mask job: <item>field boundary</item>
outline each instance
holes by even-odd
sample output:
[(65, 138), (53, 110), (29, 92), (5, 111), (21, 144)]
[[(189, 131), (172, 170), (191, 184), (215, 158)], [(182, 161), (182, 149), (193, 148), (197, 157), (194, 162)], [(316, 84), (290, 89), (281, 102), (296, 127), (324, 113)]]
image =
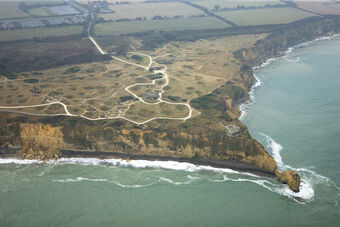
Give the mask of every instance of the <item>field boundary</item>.
[(190, 6), (198, 9), (202, 11), (209, 16), (212, 16), (228, 24), (233, 27), (237, 27), (239, 25), (237, 25), (231, 21), (227, 20), (224, 18), (214, 14), (215, 13), (210, 12), (207, 8), (201, 6), (193, 3), (192, 2), (184, 1), (180, 1)]

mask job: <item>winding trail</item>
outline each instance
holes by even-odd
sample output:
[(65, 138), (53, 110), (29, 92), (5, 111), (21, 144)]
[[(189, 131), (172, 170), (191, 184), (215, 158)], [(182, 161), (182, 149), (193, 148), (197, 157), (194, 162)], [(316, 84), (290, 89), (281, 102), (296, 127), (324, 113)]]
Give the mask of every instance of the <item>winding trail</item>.
[[(166, 101), (162, 99), (162, 94), (165, 92), (164, 89), (169, 83), (169, 78), (167, 72), (167, 66), (156, 63), (163, 69), (155, 70), (152, 72), (155, 74), (162, 74), (162, 78), (155, 79), (150, 83), (137, 83), (126, 87), (125, 90), (127, 92), (144, 104), (149, 105), (157, 105), (161, 103), (165, 103), (171, 105), (182, 105), (187, 107), (189, 111), (188, 115), (185, 117), (156, 117), (140, 122), (135, 121), (130, 119), (123, 116), (91, 118), (83, 115), (88, 111), (84, 111), (81, 115), (75, 115), (70, 113), (68, 109), (67, 105), (59, 101), (55, 101), (42, 104), (21, 106), (0, 106), (0, 109), (5, 109), (1, 111), (12, 112), (35, 116), (63, 116), (80, 117), (92, 121), (114, 119), (123, 119), (130, 122), (138, 125), (145, 124), (154, 120), (160, 119), (169, 120), (181, 120), (185, 121), (191, 118), (193, 110), (188, 101), (187, 103), (174, 103)], [(146, 101), (141, 97), (136, 94), (129, 89), (135, 86), (156, 85), (157, 80), (165, 80), (165, 83), (160, 87), (159, 97), (156, 102), (152, 103)], [(65, 114), (41, 114), (31, 113), (20, 111), (12, 110), (10, 109), (31, 108), (45, 106), (54, 105), (58, 104), (63, 106)], [(113, 55), (110, 55), (112, 58), (121, 62), (141, 68), (147, 71), (149, 71), (151, 67), (154, 62), (154, 59), (166, 56), (171, 54), (166, 54), (152, 58), (151, 56), (143, 53), (135, 52), (127, 52), (133, 54), (141, 55), (148, 58), (149, 62), (147, 66), (131, 62), (117, 57)], [(87, 31), (88, 33), (88, 38), (102, 55), (107, 55), (108, 53), (104, 50), (102, 48), (92, 36), (90, 31), (94, 20), (94, 16), (92, 14)], [(127, 110), (125, 110), (123, 114), (125, 114), (132, 104), (138, 103), (136, 102), (129, 104)]]
[[(30, 108), (45, 106), (48, 106), (56, 104), (58, 104), (62, 105), (66, 113), (67, 114), (33, 114), (36, 116), (42, 115), (45, 116), (56, 116), (60, 115), (71, 116), (78, 116), (71, 114), (68, 110), (67, 105), (61, 102), (49, 102), (49, 103), (33, 105), (19, 106), (0, 106), (0, 109), (13, 109)], [(11, 111), (11, 112), (26, 113), (26, 112), (15, 111)], [(28, 112), (27, 114), (29, 114)]]

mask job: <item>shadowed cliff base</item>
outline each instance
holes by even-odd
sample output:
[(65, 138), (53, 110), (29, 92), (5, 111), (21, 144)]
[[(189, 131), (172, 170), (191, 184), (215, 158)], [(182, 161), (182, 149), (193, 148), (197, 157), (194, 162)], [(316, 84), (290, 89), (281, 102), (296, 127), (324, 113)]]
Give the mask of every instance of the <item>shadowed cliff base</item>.
[(114, 152), (94, 151), (81, 151), (61, 150), (61, 158), (89, 158), (112, 159), (139, 160), (158, 161), (171, 161), (193, 163), (191, 164), (209, 166), (219, 168), (226, 168), (239, 171), (244, 172), (252, 173), (257, 175), (262, 176), (274, 178), (275, 174), (266, 170), (250, 164), (238, 162), (227, 160), (209, 160), (201, 158), (179, 158), (167, 156), (146, 155), (130, 154)]

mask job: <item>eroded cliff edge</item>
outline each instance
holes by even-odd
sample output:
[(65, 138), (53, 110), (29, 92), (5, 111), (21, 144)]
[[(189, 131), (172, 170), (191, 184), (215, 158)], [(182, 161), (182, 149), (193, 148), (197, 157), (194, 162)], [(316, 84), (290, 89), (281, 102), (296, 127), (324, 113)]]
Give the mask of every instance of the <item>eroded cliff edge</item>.
[(21, 146), (22, 148), (18, 155), (23, 158), (46, 159), (58, 158), (61, 154), (59, 149), (68, 150), (83, 150), (82, 155), (90, 154), (96, 151), (110, 152), (114, 151), (116, 156), (130, 157), (141, 155), (145, 157), (184, 158), (188, 160), (211, 160), (238, 163), (246, 163), (267, 173), (277, 176), (283, 183), (287, 183), (293, 191), (299, 191), (300, 177), (296, 172), (292, 171), (279, 172), (274, 160), (257, 141), (251, 137), (246, 127), (238, 120), (239, 114), (239, 104), (247, 100), (249, 90), (255, 81), (252, 71), (253, 67), (262, 64), (266, 59), (282, 55), (287, 48), (319, 37), (339, 32), (340, 21), (338, 17), (328, 17), (324, 18), (315, 18), (294, 23), (289, 25), (284, 29), (274, 32), (266, 38), (257, 42), (249, 49), (241, 49), (233, 54), (241, 63), (239, 72), (222, 86), (209, 94), (195, 99), (191, 101), (191, 106), (201, 114), (184, 122), (161, 120), (151, 122), (146, 125), (137, 125), (121, 120), (113, 120), (91, 121), (74, 117), (43, 117), (27, 116), (11, 113), (1, 113), (0, 124), (0, 146)]

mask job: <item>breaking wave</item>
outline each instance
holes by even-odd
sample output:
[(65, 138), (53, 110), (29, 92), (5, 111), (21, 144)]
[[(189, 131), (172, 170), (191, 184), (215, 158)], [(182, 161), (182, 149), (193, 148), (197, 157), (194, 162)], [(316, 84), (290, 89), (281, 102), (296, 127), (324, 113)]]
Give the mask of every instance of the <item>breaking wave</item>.
[(92, 182), (105, 182), (108, 180), (106, 179), (94, 179), (82, 177), (78, 177), (74, 179), (69, 178), (67, 179), (56, 179), (52, 181), (55, 182), (66, 183), (73, 182), (89, 181)]
[(281, 145), (274, 141), (274, 139), (267, 135), (263, 133), (259, 133), (260, 135), (264, 137), (266, 141), (266, 146), (271, 149), (270, 150), (274, 159), (276, 162), (278, 166), (278, 169), (282, 171), (284, 166), (281, 155), (280, 156), (280, 151), (284, 149), (283, 148)]
[(116, 182), (111, 182), (118, 186), (122, 187), (123, 188), (142, 188), (154, 185), (155, 183), (148, 184), (142, 185), (138, 184), (132, 185), (126, 185)]
[(189, 172), (208, 171), (228, 173), (233, 173), (249, 175), (251, 173), (241, 173), (237, 171), (226, 168), (217, 168), (209, 166), (196, 165), (189, 163), (185, 162), (169, 161), (160, 161), (138, 160), (134, 160), (112, 159), (108, 159), (86, 158), (62, 158), (57, 162), (60, 164), (70, 164), (93, 165), (102, 165), (120, 167), (143, 168), (163, 169), (174, 170), (180, 170)]
[(255, 94), (254, 96), (255, 89), (260, 87), (264, 84), (263, 83), (258, 76), (254, 74), (254, 77), (256, 81), (254, 85), (251, 88), (249, 92), (249, 94), (250, 100), (245, 103), (242, 103), (240, 106), (241, 116), (240, 114), (239, 120), (243, 121), (242, 120), (246, 115), (247, 114), (246, 110), (252, 105), (255, 103)]
[(314, 200), (315, 192), (313, 187), (318, 184), (328, 184), (336, 188), (340, 193), (339, 187), (331, 180), (325, 176), (323, 176), (310, 169), (306, 168), (295, 168), (291, 166), (284, 163), (281, 156), (280, 152), (284, 150), (283, 146), (278, 143), (271, 137), (263, 133), (259, 134), (265, 138), (265, 145), (267, 149), (272, 155), (277, 164), (280, 171), (285, 171), (283, 170), (291, 169), (299, 173), (301, 178), (300, 191), (296, 193), (290, 190), (287, 185), (283, 185), (279, 187), (272, 188), (272, 191), (276, 192), (280, 194), (294, 199), (298, 198), (302, 199), (302, 201), (306, 202), (310, 202)]
[(165, 182), (172, 184), (177, 185), (189, 184), (192, 183), (192, 180), (181, 182), (176, 182), (168, 178), (163, 177), (159, 177), (159, 180)]
[(143, 185), (136, 184), (134, 185), (127, 185), (123, 184), (113, 181), (111, 181), (107, 179), (103, 179), (99, 178), (99, 179), (94, 178), (78, 177), (74, 179), (70, 178), (66, 179), (54, 179), (53, 182), (62, 183), (67, 183), (84, 182), (82, 181), (91, 182), (105, 182), (112, 183), (120, 187), (125, 188), (140, 188), (150, 186), (154, 184), (154, 183)]
[(298, 193), (291, 191), (287, 185), (284, 185), (278, 182), (270, 182), (269, 180), (263, 179), (258, 179), (236, 178), (231, 178), (227, 176), (223, 176), (223, 179), (219, 180), (211, 180), (211, 182), (214, 182), (219, 183), (228, 181), (235, 182), (248, 182), (256, 184), (270, 191), (289, 198), (292, 199), (297, 202), (303, 204), (307, 202), (310, 202), (314, 200), (314, 191), (310, 184), (301, 181), (300, 190)]
[[(299, 172), (302, 180), (299, 193), (295, 193), (289, 189), (287, 185), (283, 185), (277, 181), (268, 178), (262, 177), (249, 173), (245, 173), (223, 168), (216, 168), (208, 166), (202, 166), (186, 163), (171, 161), (159, 161), (133, 160), (129, 161), (118, 159), (110, 159), (104, 160), (92, 158), (63, 158), (56, 162), (54, 160), (43, 164), (48, 165), (78, 164), (82, 165), (99, 165), (119, 167), (143, 168), (162, 169), (191, 172), (196, 172), (198, 175), (200, 171), (211, 171), (222, 175), (224, 179), (206, 179), (210, 182), (218, 183), (230, 181), (235, 182), (250, 182), (261, 186), (266, 189), (295, 200), (298, 202), (311, 202), (314, 198), (313, 184), (325, 182), (331, 182), (328, 178), (315, 173), (311, 170), (303, 168), (296, 169), (284, 164), (281, 157), (280, 152), (283, 148), (280, 144), (276, 143), (272, 138), (264, 134), (263, 135), (267, 141), (266, 146), (270, 147), (269, 151), (273, 153), (274, 158), (282, 169), (289, 168)], [(127, 188), (141, 188), (151, 186), (162, 182), (177, 185), (185, 185), (190, 184), (196, 180), (201, 179), (205, 179), (204, 175), (197, 176), (195, 173), (195, 176), (187, 175), (185, 180), (176, 181), (167, 177), (159, 176), (154, 182), (146, 184), (134, 184), (130, 185), (121, 183), (110, 179), (81, 177), (62, 179), (53, 179), (53, 182), (60, 183), (71, 183), (87, 181), (88, 182), (101, 182), (112, 183), (120, 187)], [(17, 164), (21, 165), (42, 164), (40, 161), (11, 159), (0, 159), (0, 163), (5, 164)], [(213, 178), (217, 177), (215, 174)]]

